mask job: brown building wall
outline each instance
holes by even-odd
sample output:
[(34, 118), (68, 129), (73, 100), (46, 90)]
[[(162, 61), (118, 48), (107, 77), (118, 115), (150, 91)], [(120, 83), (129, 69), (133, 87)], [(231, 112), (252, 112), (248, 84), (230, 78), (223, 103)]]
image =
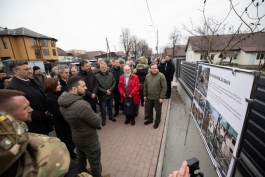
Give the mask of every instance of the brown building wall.
[[(32, 37), (20, 36), (5, 36), (5, 37), (8, 46), (8, 49), (4, 49), (3, 43), (1, 38), (0, 45), (0, 57), (9, 57), (12, 59), (14, 58), (20, 60), (37, 60), (41, 59), (48, 60), (58, 60), (58, 53), (56, 45), (56, 41), (54, 41), (55, 47), (52, 47), (50, 39), (46, 39), (47, 43), (48, 46), (41, 46), (41, 44), (40, 39), (36, 39), (37, 41), (37, 46), (33, 46), (32, 39)], [(40, 49), (40, 53), (41, 53), (40, 57), (36, 58), (35, 51), (35, 49)], [(49, 50), (49, 55), (44, 55), (43, 52), (44, 49)], [(53, 49), (55, 49), (56, 53), (55, 57), (53, 54)], [(4, 36), (1, 36), (0, 38), (4, 37)], [(11, 46), (12, 43), (12, 48)]]

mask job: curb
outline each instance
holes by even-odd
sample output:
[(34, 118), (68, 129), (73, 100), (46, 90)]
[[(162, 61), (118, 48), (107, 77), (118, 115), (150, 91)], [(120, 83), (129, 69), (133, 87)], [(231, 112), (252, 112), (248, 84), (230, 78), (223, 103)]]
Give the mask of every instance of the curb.
[(159, 156), (156, 170), (156, 175), (154, 176), (158, 177), (161, 177), (162, 175), (163, 162), (165, 149), (167, 134), (169, 115), (171, 104), (171, 99), (169, 99), (168, 107), (167, 112), (165, 126), (163, 132), (162, 142), (160, 148)]

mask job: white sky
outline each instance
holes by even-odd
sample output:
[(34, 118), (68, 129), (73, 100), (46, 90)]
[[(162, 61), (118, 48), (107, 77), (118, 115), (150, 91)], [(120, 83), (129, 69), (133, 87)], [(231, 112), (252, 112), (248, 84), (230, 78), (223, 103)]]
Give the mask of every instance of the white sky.
[[(146, 0), (0, 0), (0, 26), (12, 29), (24, 27), (39, 33), (58, 39), (57, 46), (64, 50), (77, 49), (88, 50), (86, 51), (100, 50), (107, 51), (106, 38), (108, 38), (110, 50), (114, 52), (114, 45), (116, 45), (116, 50), (122, 50), (119, 40), (122, 28), (126, 27), (130, 29), (132, 34), (147, 41), (149, 46), (153, 48), (153, 52), (155, 52), (156, 40), (156, 30), (158, 26), (159, 34), (159, 48), (169, 42), (169, 35), (175, 25), (182, 31), (184, 36), (189, 34), (182, 29), (182, 23), (190, 27), (190, 19), (197, 25), (201, 20), (202, 14), (198, 9), (203, 9), (203, 0), (148, 0), (150, 11), (155, 29), (149, 25), (152, 25), (147, 7)], [(230, 5), (228, 0), (207, 0), (206, 13), (220, 19), (224, 17), (228, 11)], [(246, 5), (251, 0), (234, 0), (235, 3), (241, 2), (237, 7), (240, 13), (245, 9)], [(238, 26), (240, 23), (239, 19), (232, 13), (229, 19), (229, 23)], [(265, 4), (260, 7), (262, 13), (264, 14)], [(261, 22), (261, 26), (265, 27), (265, 17)], [(253, 9), (248, 10), (253, 13)]]

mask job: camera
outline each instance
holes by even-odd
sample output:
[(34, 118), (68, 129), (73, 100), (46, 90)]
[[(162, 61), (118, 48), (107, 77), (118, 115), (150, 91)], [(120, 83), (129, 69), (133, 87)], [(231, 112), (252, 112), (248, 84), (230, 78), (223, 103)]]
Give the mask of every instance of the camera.
[(195, 171), (200, 169), (199, 164), (199, 160), (197, 158), (194, 158), (186, 160), (188, 164), (190, 177), (204, 177), (204, 174), (201, 172), (199, 172), (195, 174)]

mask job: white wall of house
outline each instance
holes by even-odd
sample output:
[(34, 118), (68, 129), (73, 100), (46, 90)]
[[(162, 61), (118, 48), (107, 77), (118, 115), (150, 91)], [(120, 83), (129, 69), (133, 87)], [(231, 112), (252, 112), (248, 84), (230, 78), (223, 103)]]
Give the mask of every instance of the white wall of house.
[(58, 56), (58, 61), (64, 62), (62, 61), (72, 60), (74, 58), (71, 56)]

